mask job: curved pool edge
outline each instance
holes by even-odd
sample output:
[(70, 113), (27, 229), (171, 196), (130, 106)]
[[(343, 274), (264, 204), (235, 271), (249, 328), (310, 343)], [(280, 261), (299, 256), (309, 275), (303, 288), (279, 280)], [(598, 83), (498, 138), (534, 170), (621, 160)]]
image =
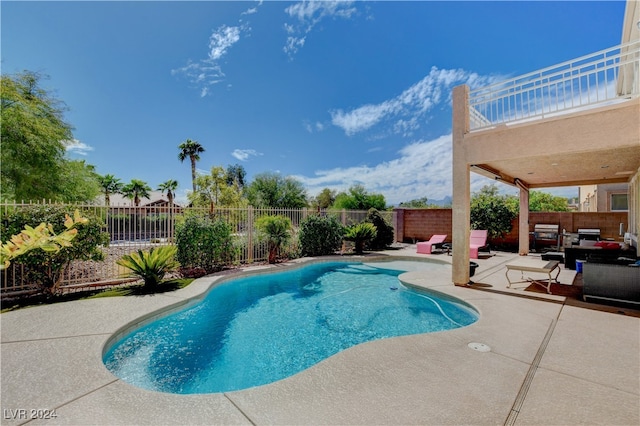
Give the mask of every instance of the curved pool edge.
[[(408, 287), (433, 294), (438, 297), (454, 303), (459, 304), (475, 312), (480, 318), (480, 311), (476, 306), (461, 298), (437, 289), (432, 286), (424, 285), (418, 282), (425, 278), (421, 275), (419, 275), (421, 271), (408, 271), (399, 275), (398, 278), (402, 284)], [(436, 287), (444, 287), (440, 285)]]
[(267, 273), (282, 272), (298, 269), (311, 264), (338, 262), (377, 262), (408, 261), (449, 265), (449, 263), (435, 259), (418, 258), (410, 256), (398, 256), (379, 254), (371, 254), (369, 255), (354, 255), (350, 256), (336, 255), (317, 257), (307, 257), (294, 259), (284, 263), (264, 265), (249, 266), (236, 270), (227, 270), (198, 278), (187, 287), (178, 290), (171, 296), (176, 297), (194, 292), (194, 288), (199, 287), (195, 294), (191, 294), (176, 302), (143, 314), (139, 317), (122, 325), (104, 342), (101, 352), (102, 359), (117, 341), (126, 335), (152, 322), (203, 300), (209, 292), (215, 287), (231, 280)]
[[(174, 313), (200, 303), (208, 296), (210, 291), (227, 282), (254, 276), (282, 273), (324, 263), (341, 263), (350, 264), (357, 263), (398, 271), (402, 271), (408, 266), (402, 262), (417, 264), (434, 264), (450, 267), (439, 269), (441, 277), (451, 278), (450, 262), (433, 259), (402, 255), (370, 254), (349, 256), (337, 255), (331, 256), (298, 258), (285, 263), (265, 265), (253, 265), (240, 269), (222, 271), (196, 279), (191, 285), (177, 291), (176, 296), (183, 295), (190, 286), (192, 294), (179, 301), (154, 310), (126, 323), (120, 327), (104, 341), (100, 357), (104, 368), (112, 375), (120, 381), (136, 388), (139, 387), (124, 381), (108, 369), (104, 363), (104, 358), (121, 339), (147, 325)], [(427, 269), (418, 269), (400, 273), (397, 279), (404, 285), (421, 293), (446, 300), (458, 306), (462, 309), (470, 311), (476, 318), (472, 323), (459, 326), (465, 328), (478, 322), (481, 312), (474, 306), (461, 298), (431, 288), (420, 284), (413, 283), (411, 279), (401, 279), (404, 275), (411, 277), (413, 273), (423, 275), (433, 270)], [(194, 395), (225, 394), (231, 392), (240, 392), (251, 389), (269, 386), (302, 374), (307, 370), (321, 364), (343, 352), (351, 350), (359, 346), (372, 344), (381, 340), (390, 340), (417, 335), (422, 335), (454, 330), (459, 327), (450, 330), (444, 330), (395, 336), (363, 342), (345, 349), (287, 377), (275, 381), (241, 389), (189, 394), (183, 395)], [(141, 390), (150, 392), (167, 393), (162, 391), (140, 388)], [(385, 268), (384, 263), (395, 263), (395, 265)], [(194, 292), (195, 287), (199, 288)]]

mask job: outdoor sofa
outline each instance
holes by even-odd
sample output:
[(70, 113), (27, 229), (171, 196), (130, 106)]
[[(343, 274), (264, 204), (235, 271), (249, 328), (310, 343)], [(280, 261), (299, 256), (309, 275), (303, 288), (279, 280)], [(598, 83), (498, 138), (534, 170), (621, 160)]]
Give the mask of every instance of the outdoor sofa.
[(636, 304), (640, 305), (640, 264), (636, 262), (626, 265), (622, 264), (600, 263), (591, 262), (587, 261), (583, 266), (582, 278), (583, 282), (583, 300), (586, 301), (590, 298), (604, 300)]
[[(623, 259), (635, 260), (637, 256), (635, 247), (612, 242), (607, 242), (584, 241), (579, 245), (564, 248), (564, 264), (566, 269), (576, 270), (576, 260), (586, 260), (587, 262), (606, 263), (620, 263), (617, 259), (622, 258), (622, 263), (630, 263)], [(581, 245), (585, 243), (592, 243), (592, 245)]]

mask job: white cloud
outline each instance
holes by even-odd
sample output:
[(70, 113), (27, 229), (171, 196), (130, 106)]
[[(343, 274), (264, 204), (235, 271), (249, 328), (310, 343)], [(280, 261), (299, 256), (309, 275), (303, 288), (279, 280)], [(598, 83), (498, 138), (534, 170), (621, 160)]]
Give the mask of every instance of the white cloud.
[(297, 52), (300, 48), (304, 46), (305, 41), (305, 37), (293, 37), (289, 36), (287, 40), (286, 44), (283, 50), (291, 57), (292, 55), (293, 54)]
[[(172, 75), (182, 75), (186, 77), (190, 83), (199, 89), (201, 98), (211, 94), (211, 87), (224, 80), (225, 75), (221, 68), (219, 62), (240, 39), (251, 31), (250, 23), (239, 20), (238, 25), (233, 26), (225, 25), (220, 26), (212, 32), (209, 38), (207, 58), (195, 61), (189, 60), (186, 66), (171, 70)], [(258, 1), (258, 6), (250, 8), (241, 13), (241, 15), (248, 15), (257, 13), (258, 7), (262, 5), (262, 1)]]
[(394, 109), (398, 106), (397, 102), (391, 102), (387, 101), (377, 105), (365, 105), (349, 112), (345, 112), (341, 110), (331, 111), (332, 123), (333, 124), (343, 129), (348, 136), (370, 128), (379, 122), (386, 116), (395, 113)]
[(259, 0), (258, 3), (258, 4), (256, 7), (252, 7), (248, 9), (241, 13), (241, 15), (248, 15), (257, 13), (258, 9), (258, 7), (262, 5), (263, 4), (263, 0)]
[(189, 188), (178, 188), (178, 189), (174, 194), (174, 202), (180, 205), (185, 206), (189, 204), (188, 195), (193, 191)]
[(310, 123), (311, 122), (304, 120), (303, 125), (307, 132), (311, 133), (318, 132), (322, 132), (324, 129), (324, 124), (320, 122)]
[(240, 40), (240, 36), (241, 28), (237, 26), (230, 27), (225, 25), (223, 25), (213, 32), (210, 37), (209, 44), (210, 51), (209, 56), (210, 60), (216, 61), (226, 54), (228, 49)]
[(94, 148), (76, 139), (68, 140), (62, 141), (66, 151), (69, 152), (84, 156), (86, 156), (89, 152), (94, 150)]
[(316, 24), (327, 17), (335, 17), (345, 19), (349, 19), (358, 12), (354, 1), (309, 1), (305, 0), (289, 6), (285, 9), (285, 13), (296, 21), (294, 24), (285, 23), (284, 28), (289, 35), (286, 43), (283, 49), (291, 58), (298, 50), (304, 46), (307, 34), (311, 32)]
[(252, 149), (235, 149), (231, 154), (232, 156), (241, 161), (246, 161), (248, 160), (250, 156), (256, 156), (263, 155)]
[(432, 199), (440, 199), (451, 194), (451, 165), (452, 161), (451, 144), (451, 135), (446, 135), (431, 141), (418, 141), (406, 146), (400, 150), (397, 158), (372, 166), (357, 166), (317, 171), (313, 177), (297, 176), (308, 188), (310, 193), (317, 193), (326, 187), (340, 191), (346, 189), (356, 183), (361, 183), (369, 191), (384, 194), (388, 204), (393, 204), (426, 196)]
[(171, 71), (172, 75), (183, 75), (188, 79), (190, 83), (199, 88), (201, 97), (203, 97), (209, 94), (210, 87), (222, 81), (225, 76), (220, 67), (212, 60), (207, 59), (196, 62), (189, 61), (185, 66)]
[(344, 18), (349, 18), (357, 11), (354, 5), (355, 1), (343, 1), (339, 0), (327, 1), (314, 1), (305, 0), (292, 5), (286, 8), (285, 11), (289, 16), (296, 18), (301, 22), (306, 24), (315, 23), (321, 19), (328, 16), (336, 16)]
[[(372, 166), (356, 166), (316, 171), (313, 176), (294, 176), (305, 185), (311, 195), (315, 195), (325, 188), (340, 191), (346, 190), (351, 186), (358, 183), (363, 185), (369, 192), (382, 193), (389, 205), (396, 205), (401, 202), (424, 197), (433, 200), (439, 200), (452, 195), (452, 140), (450, 134), (428, 141), (420, 141), (414, 142), (402, 148), (394, 159)], [(471, 174), (471, 191), (478, 191), (482, 186), (493, 182), (479, 175)]]
[(396, 119), (392, 126), (394, 133), (410, 137), (420, 126), (420, 122), (426, 121), (425, 115), (437, 105), (446, 102), (451, 103), (451, 90), (454, 85), (468, 84), (474, 87), (490, 84), (499, 78), (493, 77), (485, 77), (459, 69), (455, 70), (439, 69), (433, 66), (428, 75), (395, 97), (376, 104), (367, 104), (349, 111), (344, 111), (340, 109), (330, 111), (332, 123), (341, 128), (350, 136), (369, 129), (386, 120)]

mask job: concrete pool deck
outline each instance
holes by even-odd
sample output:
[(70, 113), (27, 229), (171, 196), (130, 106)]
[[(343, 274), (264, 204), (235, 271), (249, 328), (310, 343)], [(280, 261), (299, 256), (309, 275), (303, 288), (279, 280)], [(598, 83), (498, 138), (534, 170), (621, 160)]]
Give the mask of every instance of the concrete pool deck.
[[(1, 392), (2, 424), (75, 424), (79, 425), (182, 424), (320, 424), (324, 425), (367, 424), (571, 425), (594, 424), (640, 425), (640, 311), (633, 309), (564, 304), (565, 297), (525, 292), (523, 286), (506, 289), (505, 264), (520, 258), (515, 254), (498, 252), (486, 259), (479, 259), (474, 288), (452, 286), (450, 268), (435, 273), (408, 272), (401, 277), (410, 284), (428, 287), (467, 301), (480, 312), (480, 319), (472, 325), (447, 332), (400, 337), (366, 343), (344, 351), (300, 373), (276, 383), (240, 391), (205, 395), (173, 395), (137, 389), (112, 375), (102, 364), (102, 348), (113, 334), (136, 319), (205, 292), (217, 278), (206, 276), (175, 292), (154, 295), (83, 300), (22, 309), (0, 315), (1, 337)], [(448, 255), (415, 255), (415, 245), (403, 249), (384, 252), (391, 257), (408, 256), (450, 262)], [(561, 283), (571, 283), (576, 272), (562, 269), (559, 279)], [(54, 413), (56, 418), (30, 420)]]

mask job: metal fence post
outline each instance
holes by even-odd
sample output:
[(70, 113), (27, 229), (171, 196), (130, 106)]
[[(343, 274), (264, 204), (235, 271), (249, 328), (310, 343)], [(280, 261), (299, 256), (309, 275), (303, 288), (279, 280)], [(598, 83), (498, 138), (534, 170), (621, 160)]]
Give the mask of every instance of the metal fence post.
[(254, 223), (254, 208), (250, 205), (247, 210), (247, 258), (248, 263), (253, 263), (253, 254), (254, 250), (253, 245)]

